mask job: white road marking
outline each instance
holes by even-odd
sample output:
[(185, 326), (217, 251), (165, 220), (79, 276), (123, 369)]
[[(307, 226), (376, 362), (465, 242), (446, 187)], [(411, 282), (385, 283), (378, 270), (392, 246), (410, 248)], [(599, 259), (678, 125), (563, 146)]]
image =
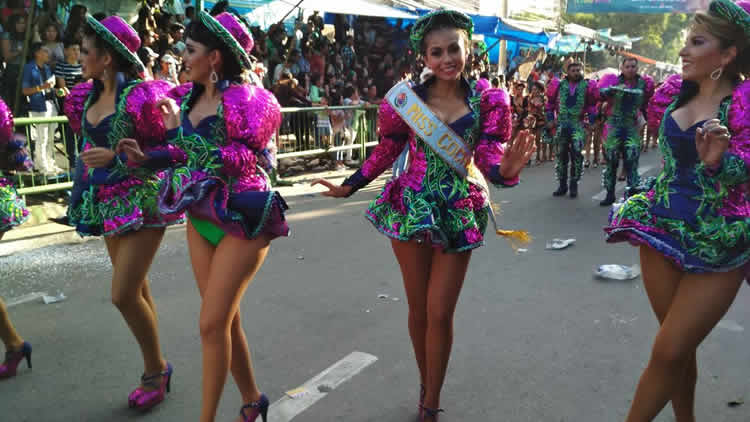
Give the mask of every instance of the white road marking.
[(292, 390), (297, 398), (292, 398), (285, 396), (271, 405), (269, 410), (270, 418), (276, 422), (288, 422), (318, 401), (323, 398), (329, 393), (377, 360), (376, 356), (361, 352), (355, 351), (350, 354), (308, 381), (301, 386)]
[[(615, 188), (616, 197), (623, 192), (626, 185), (626, 181), (617, 181)], [(597, 201), (603, 201), (606, 197), (606, 189), (599, 192), (599, 193), (592, 197), (592, 200)], [(651, 166), (642, 166), (644, 167), (639, 167), (638, 172), (641, 176), (649, 171), (655, 167)], [(618, 176), (621, 169), (621, 167), (618, 167)]]
[(33, 292), (28, 294), (7, 300), (6, 303), (6, 307), (10, 307), (30, 302), (41, 298), (48, 294), (45, 292)]

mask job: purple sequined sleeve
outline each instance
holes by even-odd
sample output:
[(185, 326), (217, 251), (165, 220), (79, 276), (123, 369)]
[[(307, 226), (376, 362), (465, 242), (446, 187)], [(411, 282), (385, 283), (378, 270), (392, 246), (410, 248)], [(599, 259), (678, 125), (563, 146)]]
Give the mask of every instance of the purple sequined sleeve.
[(584, 111), (589, 119), (589, 123), (593, 123), (595, 119), (596, 115), (596, 109), (599, 99), (599, 91), (597, 85), (595, 81), (592, 81), (587, 84), (587, 88)]
[(266, 146), (269, 140), (277, 131), (281, 123), (281, 107), (273, 94), (265, 89), (251, 85), (231, 85), (223, 94), (224, 119), (226, 123), (227, 135), (228, 140), (241, 143), (256, 151), (262, 151)]
[(512, 179), (506, 179), (501, 176), (500, 169), (504, 152), (503, 144), (511, 138), (511, 114), (510, 97), (503, 89), (488, 89), (481, 94), (480, 109), (481, 131), (479, 141), (474, 151), (474, 162), (481, 172), (494, 184), (508, 187), (517, 185), (519, 181), (518, 175)]
[(378, 113), (378, 134), (380, 141), (371, 154), (356, 173), (344, 181), (343, 185), (353, 186), (352, 193), (363, 187), (376, 178), (392, 165), (403, 150), (411, 135), (411, 131), (408, 126), (390, 105), (384, 100), (380, 106)]
[(648, 106), (649, 103), (654, 94), (655, 88), (655, 83), (652, 77), (645, 75), (640, 76), (644, 79), (645, 86), (644, 89), (644, 96), (641, 108), (642, 113), (645, 115), (647, 114)]
[(255, 167), (257, 160), (255, 154), (245, 146), (236, 142), (232, 142), (226, 146), (219, 147), (221, 158), (223, 164), (222, 169), (223, 173), (229, 176), (234, 177), (250, 176), (256, 173)]
[(546, 112), (546, 117), (549, 122), (553, 121), (555, 117), (557, 111), (560, 80), (555, 78), (548, 82), (546, 89), (546, 94), (547, 100), (545, 108)]
[(166, 140), (166, 131), (161, 114), (157, 107), (157, 103), (162, 100), (173, 87), (169, 82), (160, 81), (148, 81), (142, 82), (132, 89), (128, 95), (125, 107), (133, 122), (135, 138), (145, 151), (157, 145), (163, 144)]
[(64, 113), (67, 117), (71, 128), (76, 134), (80, 134), (83, 116), (83, 112), (84, 106), (90, 92), (93, 88), (93, 83), (89, 82), (84, 82), (76, 85), (71, 89), (69, 94), (65, 98), (63, 109)]
[(744, 185), (745, 194), (750, 191), (750, 81), (743, 81), (734, 91), (728, 117), (731, 136), (730, 143), (717, 176), (720, 181), (730, 186), (737, 185)]
[(647, 110), (647, 119), (649, 130), (653, 133), (657, 133), (661, 124), (666, 109), (676, 98), (679, 94), (682, 83), (681, 75), (672, 75), (665, 80), (655, 91), (648, 103)]
[(11, 139), (13, 136), (13, 117), (11, 111), (5, 103), (0, 98), (0, 148), (4, 147)]

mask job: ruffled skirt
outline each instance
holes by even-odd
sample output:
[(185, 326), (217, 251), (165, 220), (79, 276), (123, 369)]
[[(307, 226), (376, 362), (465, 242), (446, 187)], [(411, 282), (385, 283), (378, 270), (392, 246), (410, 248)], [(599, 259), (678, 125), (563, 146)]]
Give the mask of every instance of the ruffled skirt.
[(13, 185), (9, 179), (0, 177), (0, 234), (24, 223), (29, 217), (29, 211), (26, 207), (23, 199), (19, 197)]
[(458, 175), (427, 147), (422, 151), (417, 152), (415, 160), (411, 163), (407, 172), (387, 183), (382, 193), (371, 203), (366, 212), (366, 218), (382, 233), (390, 238), (405, 241), (414, 239), (428, 241), (447, 252), (458, 253), (476, 248), (484, 244), (484, 235), (488, 222), (488, 198), (481, 189)]
[(626, 241), (636, 246), (643, 245), (649, 246), (662, 254), (684, 271), (694, 273), (717, 272), (728, 272), (739, 268), (743, 270), (746, 278), (750, 277), (750, 219), (742, 217), (732, 217), (709, 213), (696, 217), (669, 218), (653, 211), (658, 208), (654, 200), (654, 190), (630, 197), (619, 209), (613, 209), (609, 226), (604, 229), (607, 234), (607, 241), (611, 243)]
[(250, 239), (263, 235), (269, 235), (271, 239), (283, 236), (288, 236), (290, 231), (285, 218), (285, 212), (289, 208), (279, 192), (269, 191), (253, 191), (233, 192), (222, 178), (209, 175), (198, 170), (190, 170), (186, 167), (168, 170), (168, 175), (158, 194), (158, 208), (163, 214), (188, 212), (192, 216), (212, 223), (228, 234), (241, 238)]
[(160, 185), (165, 174), (161, 172), (144, 179), (130, 177), (120, 182), (109, 185), (98, 185), (88, 184), (83, 181), (77, 180), (82, 186), (73, 188), (75, 194), (68, 209), (69, 224), (75, 227), (77, 232), (82, 236), (107, 236), (120, 235), (143, 228), (159, 228), (184, 222), (184, 216), (180, 213), (163, 213), (159, 211), (157, 199)]

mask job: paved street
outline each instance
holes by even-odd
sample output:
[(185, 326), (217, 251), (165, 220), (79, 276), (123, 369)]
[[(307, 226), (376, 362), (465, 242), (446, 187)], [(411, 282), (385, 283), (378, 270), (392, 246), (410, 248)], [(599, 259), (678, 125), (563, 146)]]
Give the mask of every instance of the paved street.
[[(502, 238), (493, 237), (475, 253), (456, 314), (455, 343), (443, 396), (441, 422), (472, 421), (623, 422), (638, 378), (646, 362), (657, 326), (639, 279), (627, 282), (595, 280), (591, 274), (597, 264), (637, 264), (637, 249), (624, 245), (605, 245), (601, 228), (606, 223), (607, 211), (591, 198), (600, 192), (600, 169), (590, 169), (584, 176), (578, 200), (550, 196), (555, 187), (552, 163), (525, 170), (522, 184), (514, 189), (494, 190), (493, 200), (503, 207), (502, 226), (528, 229), (536, 239), (527, 253), (515, 254)], [(360, 351), (378, 358), (292, 419), (301, 422), (363, 421), (391, 422), (414, 421), (419, 385), (406, 327), (407, 311), (400, 275), (388, 241), (363, 218), (364, 208), (382, 187), (382, 180), (347, 200), (337, 201), (308, 193), (287, 198), (293, 237), (275, 240), (267, 260), (242, 302), (243, 322), (251, 345), (260, 386), (274, 402), (353, 352)], [(200, 344), (197, 326), (199, 299), (188, 260), (184, 228), (169, 229), (150, 273), (159, 314), (163, 348), (175, 371), (170, 399), (142, 417), (127, 408), (127, 396), (142, 372), (140, 353), (122, 318), (109, 301), (110, 271), (102, 240), (51, 246), (0, 258), (0, 296), (9, 299), (33, 292), (66, 293), (68, 300), (46, 306), (41, 299), (11, 307), (11, 316), (23, 336), (34, 345), (33, 370), (22, 369), (17, 378), (0, 382), (0, 422), (33, 422), (197, 421), (200, 403)], [(704, 343), (699, 352), (698, 421), (743, 422), (750, 420), (750, 339), (742, 327), (750, 327), (750, 288), (744, 286), (724, 322)], [(237, 390), (230, 380), (223, 398), (218, 421), (233, 421), (241, 404)], [(545, 251), (546, 240), (575, 237), (578, 243), (563, 251)], [(661, 159), (654, 150), (643, 156), (641, 166), (655, 171)], [(673, 421), (670, 407), (657, 420)], [(727, 402), (744, 399), (748, 403), (730, 408)], [(272, 408), (268, 421), (280, 421)]]

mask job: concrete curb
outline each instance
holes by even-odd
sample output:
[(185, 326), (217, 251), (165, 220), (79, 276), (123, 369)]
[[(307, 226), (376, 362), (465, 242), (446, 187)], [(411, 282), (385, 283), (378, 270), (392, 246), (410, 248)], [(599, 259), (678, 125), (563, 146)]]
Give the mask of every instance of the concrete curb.
[[(30, 218), (25, 224), (6, 233), (0, 243), (0, 257), (51, 245), (80, 243), (95, 239), (98, 237), (81, 238), (72, 227), (62, 225), (52, 222), (50, 218), (59, 218), (66, 214), (67, 204), (50, 202), (30, 207)], [(344, 178), (355, 171), (349, 169), (341, 171), (329, 171), (318, 173), (309, 173), (283, 179), (295, 185), (275, 188), (284, 198), (292, 198), (298, 196), (307, 195), (322, 191), (323, 187), (311, 187), (310, 183), (316, 179), (323, 178), (335, 183), (340, 183)], [(184, 225), (176, 225), (169, 228), (180, 228)]]

